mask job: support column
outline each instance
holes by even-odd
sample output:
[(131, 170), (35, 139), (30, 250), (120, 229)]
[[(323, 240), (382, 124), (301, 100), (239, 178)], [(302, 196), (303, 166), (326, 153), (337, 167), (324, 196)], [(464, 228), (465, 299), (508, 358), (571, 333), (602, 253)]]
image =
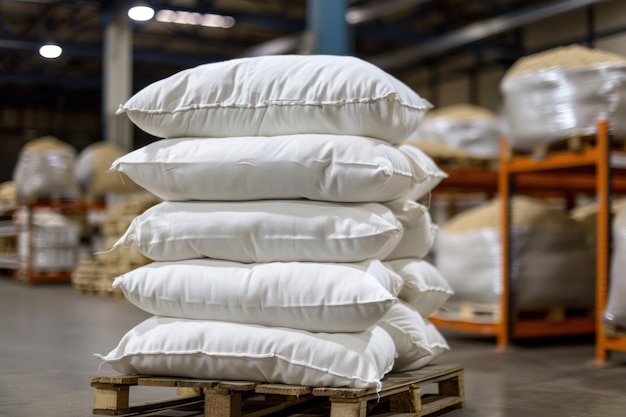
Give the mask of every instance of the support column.
[(308, 0), (307, 5), (307, 24), (312, 48), (310, 52), (314, 54), (339, 55), (353, 55), (352, 36), (352, 29), (347, 23), (345, 17), (347, 6), (347, 0)]
[(118, 106), (128, 100), (132, 94), (132, 24), (122, 8), (116, 8), (108, 12), (108, 19), (104, 22), (103, 91), (103, 139), (114, 143), (124, 150), (129, 151), (133, 149), (133, 133), (132, 124), (126, 116), (115, 115)]

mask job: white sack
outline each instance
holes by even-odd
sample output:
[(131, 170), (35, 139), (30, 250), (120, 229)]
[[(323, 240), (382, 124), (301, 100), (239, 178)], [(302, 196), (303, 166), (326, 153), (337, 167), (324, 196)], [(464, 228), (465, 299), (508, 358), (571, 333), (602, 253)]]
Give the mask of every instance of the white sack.
[(140, 374), (208, 379), (244, 380), (305, 386), (326, 387), (381, 388), (381, 380), (394, 364), (395, 346), (390, 336), (380, 326), (358, 333), (312, 333), (300, 330), (204, 320), (190, 320), (160, 317), (156, 316), (148, 319), (129, 331), (108, 355), (94, 355), (122, 374)]
[(376, 260), (344, 264), (305, 262), (283, 262), (256, 264), (244, 264), (227, 261), (200, 259), (174, 262), (155, 262), (126, 273), (115, 279), (113, 287), (122, 289), (127, 299), (136, 306), (152, 314), (179, 318), (219, 320), (278, 327), (285, 327), (318, 332), (356, 332), (365, 330), (376, 324), (388, 311), (395, 302), (403, 282), (399, 276)]
[(406, 85), (374, 65), (355, 57), (324, 55), (275, 55), (259, 57), (235, 59), (203, 65), (182, 71), (145, 87), (120, 107), (118, 113), (124, 113), (141, 129), (160, 138), (198, 137), (270, 136), (309, 133), (367, 136), (395, 143), (401, 142), (413, 135), (426, 111), (433, 106)]
[(124, 235), (119, 239), (114, 248), (131, 243), (145, 256), (156, 261), (173, 261), (206, 257), (247, 263), (283, 261), (356, 262), (372, 258), (384, 259), (393, 251), (402, 237), (403, 227), (388, 208), (377, 203), (361, 204), (341, 204), (300, 200), (266, 200), (238, 202), (165, 202), (155, 205), (134, 219)]
[(407, 153), (403, 148), (394, 147), (384, 142), (364, 137), (337, 135), (307, 134), (269, 137), (183, 138), (157, 141), (127, 154), (113, 162), (111, 169), (125, 174), (142, 187), (165, 200), (217, 200), (232, 201), (266, 199), (305, 199), (340, 202), (376, 202), (387, 201), (402, 197), (409, 193), (420, 196), (431, 190), (445, 175), (430, 158), (420, 152)]

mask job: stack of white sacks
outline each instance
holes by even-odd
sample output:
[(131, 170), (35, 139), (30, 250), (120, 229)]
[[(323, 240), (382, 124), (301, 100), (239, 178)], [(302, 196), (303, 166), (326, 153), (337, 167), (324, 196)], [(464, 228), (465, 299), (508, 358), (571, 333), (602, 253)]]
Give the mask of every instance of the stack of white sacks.
[(420, 260), (431, 248), (436, 230), (425, 207), (414, 201), (433, 189), (445, 175), (421, 150), (400, 143), (413, 134), (430, 105), (406, 86), (373, 65), (352, 57), (320, 56), (277, 56), (241, 59), (204, 65), (182, 72), (148, 86), (120, 108), (140, 128), (162, 139), (126, 155), (113, 162), (112, 170), (127, 174), (133, 181), (164, 200), (136, 218), (115, 247), (134, 244), (140, 252), (155, 262), (118, 277), (114, 283), (134, 305), (155, 315), (128, 332), (107, 356), (95, 355), (121, 373), (181, 376), (196, 378), (248, 380), (301, 385), (379, 388), (386, 372), (419, 369), (449, 347), (443, 337), (425, 318), (452, 294), (448, 284), (432, 265)]

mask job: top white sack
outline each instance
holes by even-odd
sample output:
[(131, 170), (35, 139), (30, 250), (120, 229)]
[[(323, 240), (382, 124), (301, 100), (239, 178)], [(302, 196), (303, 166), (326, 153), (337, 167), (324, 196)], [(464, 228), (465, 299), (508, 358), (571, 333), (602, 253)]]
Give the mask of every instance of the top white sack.
[(424, 115), (432, 105), (403, 83), (374, 65), (354, 57), (317, 55), (283, 55), (236, 59), (203, 65), (183, 71), (149, 85), (137, 93), (118, 109), (118, 114), (126, 113), (132, 122), (149, 134), (162, 138), (197, 137), (270, 136), (311, 133), (319, 133), (364, 136), (381, 139), (393, 144), (399, 143), (414, 135)]

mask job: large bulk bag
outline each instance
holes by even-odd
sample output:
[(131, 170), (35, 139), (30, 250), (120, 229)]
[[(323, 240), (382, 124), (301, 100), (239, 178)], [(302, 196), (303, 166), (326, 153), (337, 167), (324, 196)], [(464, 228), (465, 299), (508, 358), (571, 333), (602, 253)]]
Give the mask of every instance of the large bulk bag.
[(78, 191), (74, 175), (76, 151), (71, 145), (67, 144), (52, 136), (44, 136), (27, 143), (20, 152), (16, 166), (13, 173), (18, 198), (73, 198), (77, 197)]
[(609, 52), (575, 45), (553, 49), (525, 57), (517, 61), (505, 75), (500, 86), (504, 101), (504, 116), (508, 139), (513, 148), (523, 151), (528, 151), (535, 147), (549, 144), (568, 137), (595, 135), (597, 119), (601, 117), (609, 118), (616, 136), (626, 137), (626, 58)]
[(88, 197), (93, 198), (101, 198), (105, 196), (109, 193), (119, 193), (139, 191), (140, 189), (134, 182), (123, 173), (119, 173), (109, 172), (109, 168), (112, 162), (123, 156), (126, 153), (112, 142), (95, 142), (83, 149), (78, 156), (76, 163), (75, 173), (78, 184), (82, 193)]
[(497, 115), (484, 107), (468, 104), (459, 104), (439, 108), (426, 114), (418, 129), (417, 136), (411, 143), (423, 150), (428, 154), (427, 150), (434, 147), (428, 143), (433, 142), (443, 144), (453, 152), (457, 150), (467, 153), (468, 157), (483, 159), (497, 159), (499, 154), (499, 139), (502, 134), (499, 120)]
[[(586, 244), (584, 228), (562, 212), (530, 198), (517, 196), (512, 199), (512, 234), (511, 239), (512, 267), (510, 271), (512, 286), (511, 290), (515, 307), (519, 310), (536, 310), (554, 307), (585, 308), (593, 305), (595, 284), (594, 274), (595, 266), (593, 249)], [(450, 309), (458, 308), (462, 303), (485, 304), (497, 304), (502, 290), (502, 249), (500, 229), (500, 200), (495, 200), (457, 214), (441, 227), (436, 242), (436, 265), (455, 293), (446, 304)]]

